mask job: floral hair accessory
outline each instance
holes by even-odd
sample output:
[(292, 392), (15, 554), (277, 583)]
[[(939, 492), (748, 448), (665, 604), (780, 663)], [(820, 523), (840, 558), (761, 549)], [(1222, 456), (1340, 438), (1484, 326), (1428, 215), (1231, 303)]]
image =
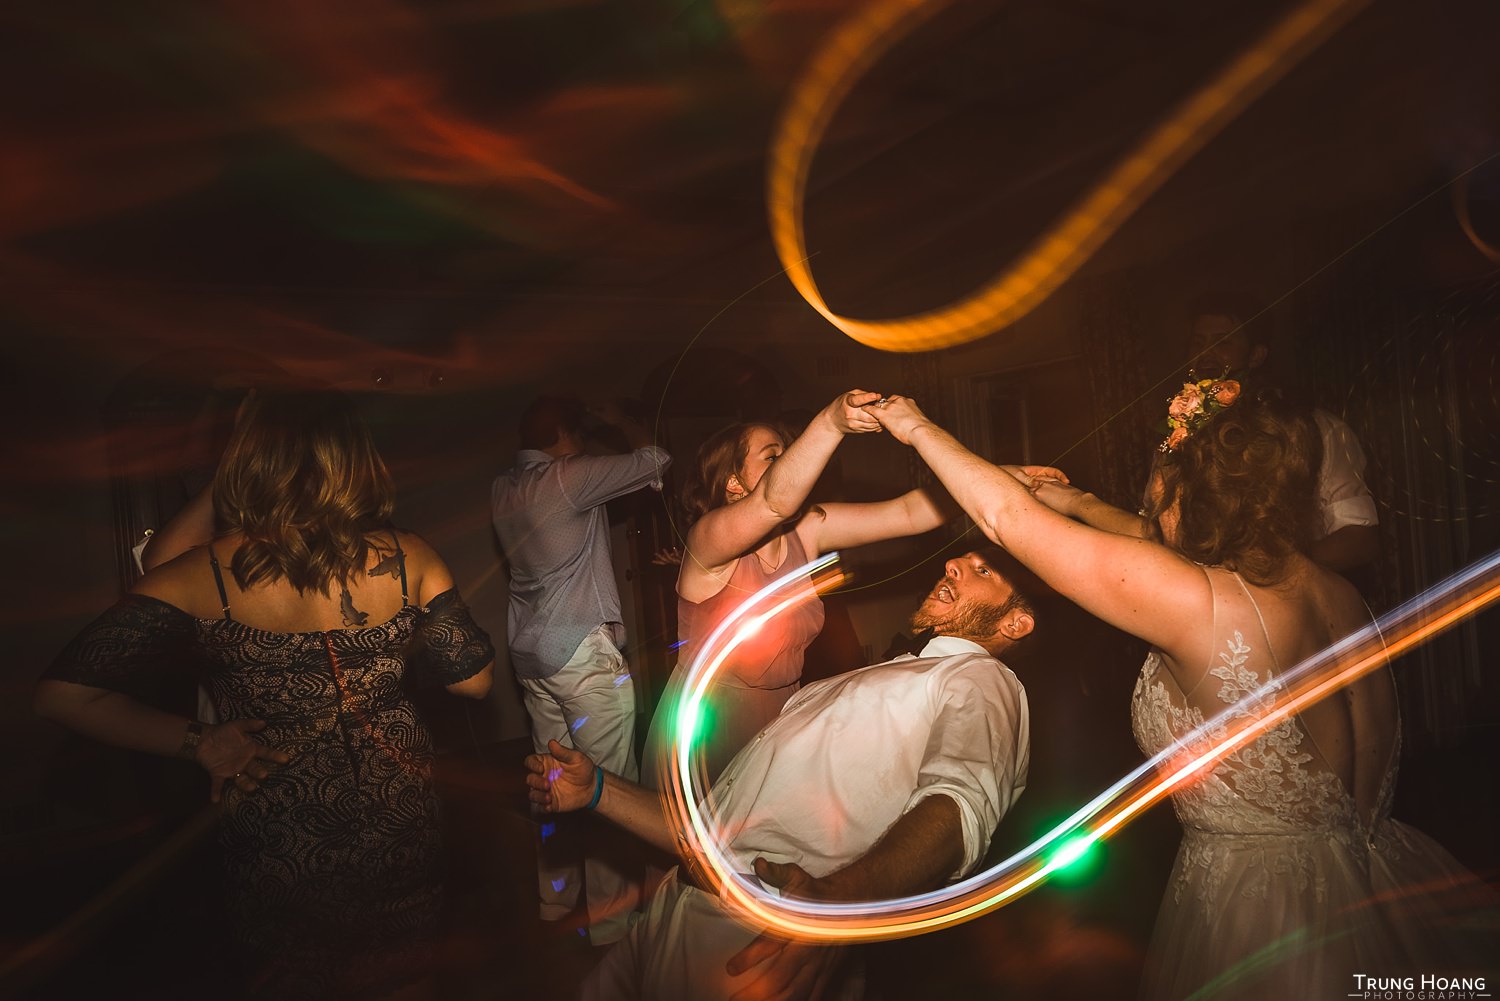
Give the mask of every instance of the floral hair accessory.
[(1184, 383), (1181, 391), (1170, 400), (1167, 423), (1170, 432), (1158, 448), (1163, 452), (1175, 452), (1187, 438), (1221, 410), (1235, 403), (1241, 392), (1240, 384), (1237, 380), (1208, 378)]

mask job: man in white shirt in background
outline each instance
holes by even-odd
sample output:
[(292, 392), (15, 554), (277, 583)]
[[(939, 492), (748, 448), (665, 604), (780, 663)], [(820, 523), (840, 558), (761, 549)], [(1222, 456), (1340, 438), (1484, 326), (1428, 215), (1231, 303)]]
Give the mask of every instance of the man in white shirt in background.
[[(1344, 420), (1320, 408), (1314, 408), (1311, 413), (1322, 437), (1323, 455), (1317, 478), (1318, 499), (1322, 521), (1321, 535), (1308, 554), (1320, 563), (1342, 574), (1373, 564), (1379, 557), (1378, 515), (1375, 502), (1362, 476), (1367, 461), (1357, 438)], [(1201, 377), (1217, 377), (1225, 373), (1241, 380), (1246, 391), (1255, 391), (1270, 350), (1270, 316), (1259, 316), (1252, 302), (1229, 293), (1201, 295), (1192, 302), (1188, 365)]]
[[(493, 523), (510, 567), (511, 583), (507, 624), (510, 658), (531, 721), (534, 748), (541, 753), (552, 740), (579, 749), (620, 775), (636, 778), (634, 685), (621, 649), (626, 639), (612, 558), (605, 502), (648, 486), (658, 489), (671, 456), (652, 444), (646, 428), (611, 404), (594, 410), (595, 417), (622, 432), (630, 452), (614, 455), (585, 454), (584, 408), (578, 400), (541, 396), (522, 414), (517, 464), (494, 480), (491, 499)], [(603, 846), (586, 847), (582, 871), (575, 861), (551, 859), (555, 828), (544, 824), (538, 882), (543, 920), (560, 921), (576, 907), (582, 881), (591, 943), (605, 945), (622, 936), (639, 901), (639, 884), (628, 863), (601, 857)]]
[[(730, 763), (709, 794), (708, 811), (720, 818), (718, 835), (736, 869), (793, 896), (824, 900), (888, 899), (931, 890), (965, 876), (984, 857), (997, 824), (1025, 788), (1029, 761), (1029, 713), (1023, 686), (998, 657), (1032, 632), (1035, 613), (1030, 601), (999, 571), (994, 550), (972, 552), (947, 562), (945, 574), (912, 617), (913, 629), (931, 634), (919, 656), (908, 655), (809, 685)], [(583, 997), (699, 1001), (728, 997), (753, 985), (763, 997), (795, 997), (823, 989), (834, 976), (840, 950), (783, 941), (741, 922), (716, 897), (692, 884), (681, 867), (660, 886), (641, 919), (585, 982)], [(547, 753), (527, 757), (533, 800), (550, 812), (588, 808), (600, 777), (588, 756), (553, 744)], [(673, 830), (657, 793), (606, 771), (596, 811), (663, 850), (676, 851)]]
[[(1320, 408), (1313, 408), (1310, 415), (1319, 429), (1323, 452), (1316, 483), (1321, 529), (1307, 555), (1335, 572), (1354, 576), (1377, 561), (1380, 551), (1377, 507), (1362, 475), (1367, 461), (1359, 442), (1346, 421)], [(1270, 350), (1270, 318), (1258, 315), (1253, 301), (1233, 294), (1217, 293), (1197, 297), (1192, 303), (1188, 348), (1189, 379), (1230, 377), (1242, 382), (1242, 391), (1252, 393), (1262, 388), (1261, 375)], [(1038, 496), (1059, 511), (1097, 529), (1149, 538), (1149, 526), (1141, 515), (1118, 508), (1092, 494), (1072, 489)]]

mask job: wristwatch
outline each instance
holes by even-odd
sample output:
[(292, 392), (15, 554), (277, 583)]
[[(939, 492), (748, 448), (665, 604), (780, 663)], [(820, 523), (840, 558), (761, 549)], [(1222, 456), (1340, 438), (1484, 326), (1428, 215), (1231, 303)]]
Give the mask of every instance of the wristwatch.
[(177, 756), (189, 761), (196, 761), (196, 754), (203, 738), (203, 725), (201, 721), (193, 720), (188, 722), (182, 745), (177, 752)]

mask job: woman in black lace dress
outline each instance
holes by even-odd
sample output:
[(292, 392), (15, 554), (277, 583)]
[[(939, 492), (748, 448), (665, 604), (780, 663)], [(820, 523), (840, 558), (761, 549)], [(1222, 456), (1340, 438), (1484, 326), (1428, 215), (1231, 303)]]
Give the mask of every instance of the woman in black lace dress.
[[(429, 734), (403, 690), (409, 684), (442, 684), (453, 694), (482, 699), (490, 687), (493, 647), (472, 618), (442, 560), (420, 538), (388, 528), (393, 493), (387, 469), (348, 400), (330, 392), (267, 393), (251, 400), (220, 465), (213, 490), (220, 535), (150, 572), (122, 600), (81, 632), (49, 669), (37, 692), (37, 711), (101, 741), (154, 753), (192, 758), (210, 774), (212, 800), (223, 803), (221, 829), (232, 911), (248, 966), (241, 981), (254, 997), (380, 996), (423, 979), (441, 900), (441, 839)], [(222, 723), (203, 724), (154, 709), (132, 697), (142, 679), (180, 657), (195, 663)]]

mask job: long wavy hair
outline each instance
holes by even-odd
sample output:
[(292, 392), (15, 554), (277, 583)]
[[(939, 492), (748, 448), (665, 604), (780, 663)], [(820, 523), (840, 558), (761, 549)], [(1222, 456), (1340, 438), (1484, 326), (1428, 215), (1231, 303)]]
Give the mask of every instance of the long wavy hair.
[(330, 390), (267, 391), (250, 399), (221, 460), (214, 483), (214, 506), (220, 524), (230, 531), (241, 531), (246, 539), (232, 559), (230, 569), (241, 589), (285, 579), (300, 593), (314, 590), (330, 596), (333, 584), (343, 584), (365, 568), (369, 551), (366, 535), (387, 524), (393, 509), (393, 483), (367, 428), (346, 396)]
[(713, 434), (699, 447), (694, 464), (681, 491), (680, 502), (684, 518), (684, 528), (689, 527), (710, 511), (727, 504), (725, 493), (729, 479), (741, 471), (748, 456), (750, 433), (757, 428), (763, 428), (777, 434), (785, 445), (792, 439), (785, 428), (775, 422), (755, 421), (733, 424)]
[(1321, 438), (1311, 415), (1280, 402), (1250, 398), (1219, 412), (1172, 452), (1157, 453), (1152, 479), (1160, 478), (1161, 490), (1149, 491), (1144, 512), (1156, 538), (1161, 541), (1160, 517), (1179, 501), (1179, 524), (1174, 547), (1198, 563), (1231, 568), (1257, 586), (1272, 586), (1285, 579), (1294, 554), (1308, 551), (1319, 525), (1315, 483), (1322, 458)]

